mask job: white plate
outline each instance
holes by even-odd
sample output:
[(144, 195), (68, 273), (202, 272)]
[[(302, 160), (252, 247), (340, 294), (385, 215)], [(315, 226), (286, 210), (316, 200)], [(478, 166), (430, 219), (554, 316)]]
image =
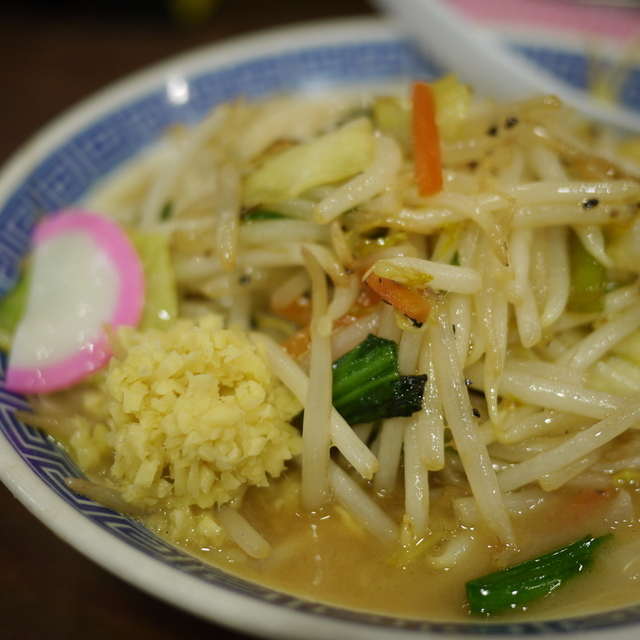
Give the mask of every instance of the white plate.
[[(76, 201), (103, 176), (152, 141), (172, 122), (198, 119), (215, 103), (240, 95), (261, 96), (277, 91), (311, 91), (330, 87), (393, 82), (418, 76), (429, 78), (440, 72), (436, 65), (422, 57), (383, 22), (371, 19), (318, 24), (257, 35), (208, 48), (171, 60), (112, 86), (55, 121), (15, 155), (0, 175), (0, 294), (12, 285), (35, 217)], [(34, 514), (64, 540), (103, 567), (145, 591), (204, 618), (232, 628), (267, 638), (319, 640), (391, 640), (405, 638), (461, 637), (473, 634), (492, 635), (541, 633), (553, 638), (572, 631), (572, 638), (593, 637), (593, 628), (615, 640), (635, 639), (640, 628), (640, 606), (611, 614), (567, 621), (510, 625), (439, 624), (358, 613), (298, 599), (245, 581), (208, 566), (169, 545), (137, 523), (68, 491), (63, 477), (80, 474), (71, 460), (42, 434), (19, 423), (12, 415), (13, 409), (26, 407), (25, 401), (0, 389), (0, 478)], [(565, 60), (563, 50), (532, 44), (531, 52), (552, 60)]]

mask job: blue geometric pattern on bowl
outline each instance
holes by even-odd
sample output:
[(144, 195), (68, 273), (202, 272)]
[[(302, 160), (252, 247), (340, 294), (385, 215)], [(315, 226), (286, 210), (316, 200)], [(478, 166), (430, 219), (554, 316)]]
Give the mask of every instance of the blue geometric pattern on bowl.
[[(10, 195), (0, 211), (0, 293), (8, 290), (16, 277), (20, 257), (27, 250), (29, 233), (34, 221), (43, 214), (74, 203), (102, 177), (156, 139), (170, 123), (198, 120), (215, 104), (238, 96), (259, 97), (269, 93), (302, 90), (321, 83), (332, 86), (375, 81), (381, 82), (420, 76), (428, 78), (439, 74), (438, 68), (420, 57), (411, 47), (401, 41), (375, 39), (370, 42), (324, 46), (244, 62), (189, 78), (189, 100), (184, 104), (172, 104), (163, 86), (109, 113), (76, 133), (70, 141), (57, 148), (31, 171), (25, 182)], [(25, 401), (0, 388), (0, 432), (36, 476), (67, 503), (97, 525), (141, 552), (206, 581), (273, 604), (324, 616), (385, 627), (448, 633), (482, 634), (537, 633), (591, 629), (640, 621), (640, 606), (611, 613), (566, 621), (514, 624), (464, 624), (432, 623), (359, 613), (306, 601), (253, 584), (205, 564), (162, 540), (135, 521), (114, 512), (70, 491), (63, 480), (68, 476), (81, 476), (73, 462), (45, 435), (24, 425), (13, 417), (13, 410), (28, 408)], [(558, 67), (558, 59), (564, 52), (529, 49), (541, 64)], [(573, 81), (583, 81), (584, 58), (571, 56), (562, 61), (574, 71)], [(6, 360), (0, 355), (0, 379), (4, 379)]]
[(522, 55), (539, 66), (551, 72), (560, 79), (572, 86), (578, 88), (585, 88), (588, 84), (589, 65), (585, 56), (575, 52), (561, 51), (544, 48), (539, 48), (534, 45), (517, 44), (510, 47), (513, 51)]

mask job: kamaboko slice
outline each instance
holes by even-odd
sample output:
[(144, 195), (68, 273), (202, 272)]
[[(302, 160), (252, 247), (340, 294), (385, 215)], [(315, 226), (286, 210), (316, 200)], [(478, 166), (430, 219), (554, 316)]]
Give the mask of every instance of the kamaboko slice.
[(114, 221), (102, 215), (82, 210), (68, 209), (48, 216), (38, 223), (34, 229), (29, 292), (25, 311), (14, 336), (10, 353), (5, 385), (8, 390), (20, 393), (47, 393), (70, 387), (103, 367), (112, 355), (105, 327), (137, 326), (144, 306), (145, 286), (142, 265), (137, 253), (123, 228)]

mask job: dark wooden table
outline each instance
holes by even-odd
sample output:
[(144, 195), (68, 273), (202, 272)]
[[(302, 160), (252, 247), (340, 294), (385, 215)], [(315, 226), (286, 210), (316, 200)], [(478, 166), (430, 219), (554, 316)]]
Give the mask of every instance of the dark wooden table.
[[(375, 13), (366, 0), (321, 0), (313, 3), (296, 0), (224, 0), (212, 19), (187, 28), (169, 16), (163, 0), (3, 0), (0, 17), (0, 164), (43, 125), (70, 106), (106, 84), (147, 65), (192, 48), (256, 30), (310, 20)], [(0, 484), (0, 640), (43, 640), (189, 640), (197, 638), (240, 640), (245, 636), (210, 624), (171, 607), (134, 588), (100, 568), (53, 535), (18, 502), (5, 487)]]

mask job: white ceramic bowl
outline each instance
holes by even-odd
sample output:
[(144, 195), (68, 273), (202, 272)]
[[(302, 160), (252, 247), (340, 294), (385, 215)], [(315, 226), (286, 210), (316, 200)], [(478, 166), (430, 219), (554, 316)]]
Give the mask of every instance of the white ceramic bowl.
[[(8, 289), (16, 276), (19, 259), (28, 246), (29, 232), (37, 215), (75, 202), (103, 176), (157, 138), (169, 123), (198, 120), (213, 104), (244, 94), (255, 98), (276, 91), (308, 91), (360, 83), (393, 82), (418, 76), (429, 78), (441, 72), (434, 63), (422, 57), (383, 22), (371, 19), (307, 26), (248, 37), (176, 58), (128, 79), (91, 98), (51, 124), (19, 152), (0, 174), (0, 294)], [(0, 478), (34, 515), (67, 542), (100, 565), (143, 590), (206, 619), (242, 631), (280, 640), (295, 639), (385, 640), (447, 637), (539, 634), (554, 638), (570, 633), (572, 638), (593, 637), (593, 633), (606, 633), (610, 640), (632, 640), (640, 631), (640, 606), (581, 619), (512, 625), (443, 624), (358, 613), (303, 600), (247, 582), (206, 565), (164, 542), (139, 524), (68, 491), (63, 478), (79, 473), (70, 459), (41, 433), (26, 427), (13, 417), (13, 409), (26, 407), (24, 400), (0, 389)], [(574, 65), (578, 72), (585, 60), (575, 52), (531, 43), (529, 53), (550, 64)]]
[[(523, 20), (517, 21), (519, 0), (510, 3), (512, 21), (495, 29), (476, 19), (472, 14), (481, 12), (477, 7), (482, 3), (484, 13), (490, 13), (492, 0), (477, 0), (475, 8), (468, 3), (452, 0), (374, 0), (374, 4), (387, 11), (396, 18), (403, 33), (412, 38), (425, 53), (449, 68), (483, 94), (502, 99), (512, 99), (528, 94), (555, 94), (568, 104), (595, 120), (628, 132), (640, 133), (640, 116), (633, 101), (628, 100), (623, 89), (621, 100), (615, 102), (607, 101), (585, 90), (585, 81), (569, 82), (564, 74), (567, 69), (546, 63), (538, 57), (535, 51), (528, 50), (526, 33), (527, 25), (526, 17), (535, 10), (536, 1), (530, 0), (522, 4)], [(597, 39), (594, 34), (559, 28), (551, 22), (546, 26), (539, 22), (529, 25), (540, 34), (545, 33), (551, 49), (570, 49), (572, 39), (583, 47)], [(560, 0), (552, 4), (568, 7), (562, 11), (561, 18), (569, 23), (585, 7)], [(616, 21), (626, 21), (640, 28), (640, 12), (630, 14), (628, 11)], [(620, 54), (621, 41), (608, 50), (608, 54)], [(495, 6), (503, 6), (504, 2), (495, 0)], [(537, 11), (542, 14), (543, 9), (538, 6)]]

